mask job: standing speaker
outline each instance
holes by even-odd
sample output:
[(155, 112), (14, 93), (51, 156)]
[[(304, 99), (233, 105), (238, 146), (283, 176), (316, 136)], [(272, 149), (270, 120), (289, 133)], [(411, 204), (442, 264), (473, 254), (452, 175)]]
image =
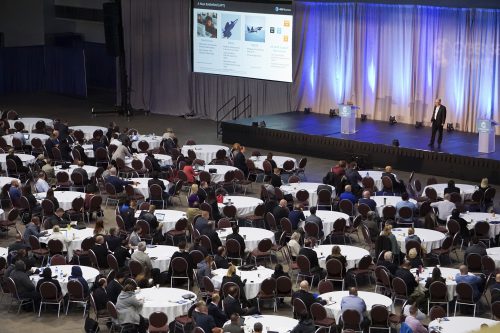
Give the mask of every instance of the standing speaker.
[(103, 16), (105, 35), (106, 48), (109, 54), (115, 56), (119, 56), (121, 51), (123, 48), (121, 44), (122, 39), (120, 38), (121, 28), (120, 26), (121, 22), (121, 16), (119, 4), (112, 2), (108, 3), (103, 3)]

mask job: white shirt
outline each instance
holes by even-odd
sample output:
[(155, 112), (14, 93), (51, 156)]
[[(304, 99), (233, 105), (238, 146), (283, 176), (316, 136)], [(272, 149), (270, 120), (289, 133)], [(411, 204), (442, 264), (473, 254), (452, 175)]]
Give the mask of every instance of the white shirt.
[(440, 105), (436, 106), (433, 116), (433, 119), (436, 120), (437, 115), (440, 108)]
[(62, 232), (53, 232), (48, 238), (48, 240), (56, 239), (61, 241), (63, 245), (63, 251), (67, 251), (67, 244), (71, 242)]
[(442, 220), (446, 221), (448, 217), (452, 214), (453, 208), (454, 210), (457, 206), (453, 203), (447, 200), (442, 200), (444, 201), (440, 201), (432, 203), (431, 202), (431, 207), (435, 207), (438, 208), (438, 217), (441, 221)]
[(49, 184), (44, 180), (40, 178), (36, 181), (35, 186), (35, 188), (37, 193), (47, 192), (50, 188)]

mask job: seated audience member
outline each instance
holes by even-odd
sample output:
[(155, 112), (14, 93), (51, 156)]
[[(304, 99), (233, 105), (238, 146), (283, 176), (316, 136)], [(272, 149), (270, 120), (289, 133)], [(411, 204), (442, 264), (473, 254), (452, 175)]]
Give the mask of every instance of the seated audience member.
[(169, 196), (169, 192), (167, 190), (165, 183), (160, 179), (159, 178), (159, 173), (155, 171), (154, 170), (151, 174), (151, 176), (152, 178), (148, 180), (148, 188), (149, 188), (153, 185), (159, 185), (162, 190), (162, 199), (164, 200), (168, 200)]
[(79, 281), (82, 285), (85, 297), (89, 295), (89, 287), (88, 283), (83, 276), (83, 274), (80, 266), (76, 266), (72, 266), (71, 270), (71, 274), (68, 279), (69, 280), (75, 280)]
[(332, 247), (331, 254), (327, 256), (326, 261), (327, 262), (331, 259), (335, 259), (340, 261), (342, 265), (342, 270), (344, 277), (346, 272), (347, 262), (346, 257), (341, 254), (341, 248), (338, 246), (336, 245)]
[(237, 241), (240, 245), (240, 255), (243, 259), (245, 256), (246, 245), (244, 239), (239, 233), (239, 228), (237, 225), (233, 225), (232, 228), (232, 233), (230, 234), (226, 237), (226, 241), (230, 239), (233, 239)]
[(224, 324), (228, 319), (227, 315), (221, 309), (219, 306), (220, 300), (220, 296), (218, 293), (214, 293), (213, 295), (212, 293), (211, 301), (208, 305), (208, 314), (213, 317), (215, 321), (216, 327), (223, 327)]
[(107, 233), (104, 227), (104, 220), (102, 219), (97, 219), (94, 228), (93, 233), (94, 237), (98, 235), (106, 236), (107, 234)]
[(37, 284), (36, 285), (36, 292), (40, 293), (40, 286), (45, 282), (51, 282), (56, 286), (58, 294), (60, 295), (61, 293), (61, 287), (57, 278), (53, 278), (52, 271), (50, 267), (47, 267), (43, 269), (42, 274), (42, 278), (38, 280)]
[(291, 254), (293, 260), (297, 259), (296, 258), (299, 254), (301, 247), (300, 241), (301, 237), (300, 233), (298, 232), (294, 232), (291, 237), (290, 241), (288, 242), (288, 246), (290, 250)]
[[(483, 178), (481, 181), (479, 188), (479, 190), (482, 194), (483, 198), (487, 190), (492, 187), (489, 184), (488, 178)], [(493, 203), (492, 199), (486, 198), (485, 197), (483, 201), (484, 209), (487, 211), (492, 207)]]
[(270, 183), (273, 187), (278, 188), (282, 186), (281, 172), (282, 171), (278, 168), (274, 168), (273, 171), (272, 175), (271, 173), (271, 178)]
[(201, 235), (205, 230), (207, 228), (212, 227), (211, 223), (209, 220), (209, 212), (207, 211), (201, 211), (201, 216), (198, 217), (194, 222), (194, 227)]
[(451, 215), (451, 219), (457, 221), (460, 227), (460, 236), (463, 240), (465, 245), (469, 243), (471, 233), (468, 228), (468, 222), (460, 216), (460, 212), (458, 209), (454, 209)]
[(402, 258), (400, 246), (398, 241), (395, 236), (392, 232), (392, 226), (387, 224), (384, 228), (384, 232), (387, 236), (389, 239), (391, 243), (391, 251), (393, 254), (394, 258), (397, 263), (401, 262)]
[(479, 277), (473, 274), (469, 275), (468, 268), (467, 266), (463, 265), (461, 265), (459, 269), (460, 271), (455, 277), (455, 281), (457, 284), (460, 283), (465, 283), (471, 285), (473, 292), (473, 297), (475, 302), (476, 302), (480, 299), (482, 290), (483, 288), (484, 281)]
[(351, 185), (354, 191), (354, 192), (358, 193), (361, 187), (360, 187), (358, 183), (361, 182), (362, 178), (358, 171), (358, 167), (356, 162), (352, 161), (354, 162), (350, 162), (346, 170), (345, 171), (345, 175), (348, 181)]
[[(417, 209), (417, 207), (414, 203), (409, 200), (410, 198), (408, 193), (404, 191), (401, 195), (401, 201), (397, 202), (395, 207), (397, 212), (403, 207), (407, 207), (411, 209), (413, 213), (415, 213)], [(399, 218), (402, 222), (406, 222), (408, 223), (412, 222), (412, 218), (405, 219), (401, 219), (398, 214), (396, 217)]]
[(229, 316), (230, 317), (230, 321), (229, 323), (224, 325), (223, 328), (223, 332), (232, 333), (243, 333), (245, 332), (241, 324), (240, 320), (240, 316), (238, 313), (234, 313)]
[(116, 191), (116, 194), (120, 196), (126, 196), (125, 187), (127, 185), (134, 185), (137, 183), (133, 181), (127, 181), (120, 179), (122, 178), (117, 177), (117, 172), (116, 168), (113, 167), (109, 169), (109, 174), (110, 175), (105, 178), (105, 182), (113, 185)]
[(25, 166), (24, 165), (20, 157), (15, 154), (15, 152), (14, 148), (10, 148), (6, 157), (6, 160), (11, 160), (15, 163), (16, 167), (18, 173), (24, 173), (29, 174), (30, 170), (29, 167)]
[(456, 187), (455, 185), (455, 181), (449, 179), (447, 187), (444, 190), (444, 194), (447, 194), (456, 193), (460, 194), (460, 188)]
[(162, 135), (163, 141), (163, 146), (167, 154), (172, 154), (173, 150), (178, 148), (177, 141), (177, 139), (172, 129), (168, 128), (166, 132)]
[(244, 154), (245, 152), (245, 147), (240, 145), (236, 142), (233, 146), (233, 161), (234, 167), (238, 168), (239, 169), (244, 173), (245, 177), (248, 177), (248, 168), (246, 163), (246, 159)]
[(45, 172), (41, 171), (38, 174), (38, 178), (34, 185), (37, 193), (47, 192), (50, 188), (50, 186), (47, 181), (46, 178)]
[(237, 273), (237, 269), (235, 265), (231, 264), (230, 265), (225, 276), (223, 277), (220, 290), (223, 290), (225, 284), (229, 282), (235, 283), (239, 288), (240, 290), (240, 298), (242, 301), (246, 301), (246, 297), (245, 290), (244, 288), (246, 283), (246, 279), (242, 281), (240, 276)]
[(378, 265), (387, 268), (391, 275), (395, 275), (397, 268), (398, 270), (398, 265), (394, 264), (393, 261), (393, 255), (391, 251), (387, 251), (384, 253), (383, 260), (378, 261)]
[(351, 201), (353, 205), (356, 204), (357, 200), (356, 196), (352, 193), (352, 189), (351, 185), (347, 185), (344, 187), (344, 191), (339, 197), (340, 200), (347, 200)]
[(50, 216), (45, 220), (44, 225), (48, 226), (48, 227), (52, 228), (57, 225), (63, 228), (67, 227), (67, 225), (71, 222), (68, 217), (64, 210), (65, 209), (59, 208), (54, 212), (54, 215)]
[[(178, 244), (178, 251), (177, 251), (173, 254), (170, 261), (171, 264), (174, 258), (180, 257), (185, 259), (188, 265), (188, 275), (191, 282), (193, 278), (192, 274), (194, 266), (192, 259), (188, 252), (186, 250), (186, 242), (181, 240)], [(167, 274), (167, 280), (170, 281), (170, 278), (172, 274), (172, 265), (170, 265)]]
[(16, 232), (15, 241), (8, 246), (7, 251), (8, 255), (9, 254), (13, 251), (17, 251), (22, 249), (29, 250), (30, 248), (30, 246), (26, 243), (25, 243), (21, 234), (17, 233)]
[[(255, 307), (247, 308), (242, 308), (240, 302), (241, 301), (237, 298), (238, 290), (234, 285), (229, 288), (228, 294), (223, 301), (224, 306), (223, 307), (226, 315), (230, 316), (230, 314), (235, 314), (249, 316), (247, 315), (252, 315), (258, 313), (257, 309)], [(240, 288), (240, 293), (242, 291)]]
[(77, 164), (78, 167), (73, 170), (73, 173), (76, 173), (81, 175), (82, 177), (82, 182), (85, 186), (89, 184), (89, 176), (86, 170), (84, 169), (85, 163), (84, 161), (78, 161)]
[(411, 268), (416, 268), (423, 267), (424, 265), (422, 260), (418, 255), (417, 250), (414, 248), (413, 248), (408, 251), (407, 259), (410, 263)]
[(141, 211), (138, 218), (147, 222), (148, 222), (150, 228), (150, 232), (154, 235), (160, 231), (160, 235), (161, 233), (162, 225), (159, 223), (157, 218), (155, 215), (156, 206), (154, 205), (150, 205), (148, 210)]
[(116, 304), (116, 308), (118, 315), (118, 322), (120, 325), (129, 324), (135, 325), (138, 333), (146, 333), (147, 331), (148, 323), (146, 319), (142, 317), (141, 312), (143, 306), (144, 300), (139, 300), (136, 296), (135, 289), (135, 285), (131, 283), (127, 283), (124, 287), (122, 291), (119, 295)]
[[(393, 171), (392, 166), (386, 166), (384, 171), (381, 176), (381, 177), (385, 177), (386, 176), (390, 178), (393, 186), (392, 192), (402, 193), (405, 192), (405, 187), (402, 181), (398, 181), (393, 173)], [(391, 189), (387, 188), (383, 188), (383, 191), (387, 192), (391, 192)]]
[(376, 212), (376, 208), (377, 206), (376, 202), (372, 199), (371, 200), (371, 195), (370, 191), (366, 190), (362, 192), (362, 199), (361, 197), (358, 201), (358, 204), (365, 204), (369, 207), (371, 211)]
[(324, 236), (323, 225), (322, 219), (316, 215), (317, 211), (317, 207), (313, 206), (311, 206), (309, 210), (310, 214), (309, 216), (305, 218), (305, 223), (315, 223), (318, 225), (319, 231), (319, 236), (321, 240)]
[(191, 183), (195, 183), (196, 179), (195, 179), (198, 174), (194, 169), (192, 165), (192, 161), (190, 160), (186, 160), (186, 163), (182, 170), (186, 176), (187, 178), (187, 182), (193, 184)]
[(116, 272), (115, 278), (107, 283), (106, 289), (107, 297), (108, 295), (108, 300), (116, 304), (117, 300), (117, 299), (119, 295), (123, 289), (123, 283), (125, 279), (125, 273), (122, 271), (118, 271), (120, 272)]
[(420, 320), (417, 319), (418, 313), (418, 307), (414, 305), (412, 305), (409, 309), (409, 314), (405, 319), (405, 323), (411, 328), (413, 333), (428, 333), (428, 331), (423, 325)]
[(490, 286), (491, 298), (491, 304), (493, 304), (495, 302), (500, 301), (500, 273), (497, 273), (495, 276), (495, 282)]
[(407, 235), (405, 239), (405, 243), (406, 243), (410, 241), (418, 241), (416, 242), (421, 243), (421, 241), (419, 237), (415, 234), (415, 229), (413, 227), (409, 227), (411, 228), (408, 228), (408, 237)]
[(307, 311), (303, 311), (303, 312), (299, 314), (299, 320), (297, 324), (290, 332), (291, 333), (312, 333), (316, 332), (316, 328), (314, 323), (313, 321), (309, 316), (308, 312)]
[(336, 175), (334, 176), (340, 177), (344, 175), (345, 175), (345, 168), (346, 170), (347, 162), (344, 160), (340, 160), (333, 168), (332, 166), (331, 172)]
[(451, 202), (450, 199), (450, 194), (445, 194), (444, 196), (444, 200), (442, 201), (433, 202), (429, 205), (434, 208), (438, 208), (438, 212), (437, 219), (439, 223), (444, 224), (446, 223), (448, 216), (450, 216), (452, 212), (456, 207), (455, 203)]
[(40, 296), (36, 289), (27, 272), (26, 271), (26, 267), (25, 263), (21, 260), (17, 260), (14, 265), (14, 269), (10, 272), (9, 276), (14, 282), (16, 286), (19, 297), (22, 298), (32, 299), (35, 303), (35, 307), (39, 304)]
[(191, 193), (188, 198), (188, 205), (189, 207), (193, 207), (193, 204), (196, 202), (200, 203), (200, 199), (198, 195), (198, 192), (199, 188), (197, 184), (192, 184), (191, 187)]
[(279, 205), (274, 208), (272, 212), (278, 225), (279, 225), (280, 222), (282, 218), (287, 217), (288, 219), (290, 213), (288, 208), (287, 207), (287, 202), (284, 198), (279, 201)]
[[(129, 244), (127, 239), (123, 239), (121, 242), (120, 246), (119, 246), (114, 250), (113, 254), (115, 257), (118, 263), (118, 267), (120, 268), (124, 268), (127, 264), (127, 260), (131, 259), (131, 254), (128, 248)], [(138, 241), (137, 244), (139, 243)]]
[(395, 277), (401, 278), (406, 284), (407, 288), (407, 294), (410, 295), (414, 292), (418, 285), (418, 282), (415, 276), (410, 272), (411, 266), (409, 261), (405, 260), (401, 266), (396, 270)]
[(299, 290), (293, 293), (292, 298), (292, 305), (293, 303), (293, 299), (297, 298), (303, 301), (310, 314), (310, 309), (312, 304), (317, 303), (325, 304), (327, 303), (319, 298), (316, 298), (310, 291), (310, 287), (308, 282), (304, 279), (299, 285)]
[(96, 283), (95, 281), (92, 293), (96, 307), (97, 310), (100, 311), (106, 310), (107, 306), (107, 303), (109, 299), (106, 291), (107, 283), (106, 279), (102, 277), (98, 277)]
[(145, 242), (141, 241), (137, 246), (137, 250), (131, 256), (131, 260), (137, 261), (142, 265), (146, 278), (151, 277), (155, 284), (159, 283), (159, 279), (160, 271), (158, 268), (153, 268), (151, 260), (148, 254), (145, 253), (147, 247)]
[(324, 271), (319, 265), (318, 257), (316, 251), (315, 251), (311, 248), (312, 246), (312, 242), (310, 238), (306, 239), (304, 243), (304, 247), (300, 249), (299, 254), (299, 255), (303, 255), (308, 258), (308, 259), (310, 263), (310, 272), (313, 274), (317, 275), (321, 278), (320, 279), (324, 278)]
[(289, 277), (289, 274), (285, 272), (284, 273), (283, 266), (279, 263), (275, 265), (275, 269), (272, 275), (272, 279), (273, 278), (277, 280), (277, 279), (282, 276)]
[(58, 240), (62, 243), (63, 247), (63, 252), (66, 252), (67, 250), (67, 245), (72, 241), (66, 237), (66, 235), (61, 232), (60, 229), (59, 225), (55, 225), (52, 229), (52, 232), (50, 236), (49, 234), (48, 241), (53, 240)]
[(487, 255), (486, 249), (484, 245), (483, 244), (479, 242), (479, 238), (477, 236), (473, 236), (471, 240), (472, 241), (472, 245), (468, 247), (467, 248), (464, 253), (464, 264), (467, 264), (467, 257), (471, 254), (478, 254), (482, 257)]
[(288, 217), (290, 221), (292, 226), (292, 230), (296, 230), (297, 229), (300, 222), (305, 220), (306, 219), (304, 215), (302, 205), (300, 204), (295, 204), (294, 206), (294, 210), (290, 211), (288, 215)]
[(107, 256), (109, 252), (105, 244), (104, 237), (101, 235), (99, 235), (95, 237), (95, 243), (93, 247), (91, 249), (94, 253), (97, 259), (97, 263), (100, 269), (104, 269), (108, 268), (107, 257)]
[(432, 273), (431, 277), (427, 278), (425, 286), (426, 289), (429, 289), (431, 284), (434, 282), (438, 281), (441, 282), (446, 283), (446, 279), (442, 277), (441, 271), (439, 267), (434, 267)]
[(28, 224), (27, 224), (23, 234), (23, 239), (26, 244), (29, 244), (29, 237), (32, 235), (38, 238), (45, 236), (48, 232), (48, 230), (40, 231), (40, 219), (38, 216), (34, 216)]
[(200, 208), (200, 204), (197, 202), (196, 201), (193, 205), (193, 207), (188, 207), (188, 209), (186, 211), (186, 217), (188, 221), (191, 225), (193, 225), (194, 219), (196, 216), (201, 215), (202, 211)]
[(210, 255), (206, 255), (204, 259), (197, 264), (197, 273), (196, 275), (198, 280), (198, 284), (201, 290), (205, 290), (204, 281), (204, 277), (212, 278), (211, 268), (213, 263), (213, 259)]
[(129, 237), (129, 246), (135, 248), (141, 240), (140, 233), (141, 235), (142, 231), (141, 226), (137, 225), (133, 227), (133, 230)]
[(273, 170), (278, 168), (276, 163), (273, 159), (273, 154), (272, 152), (268, 152), (267, 157), (266, 155), (266, 160), (270, 162), (272, 170)]
[(125, 229), (130, 232), (134, 227), (136, 223), (137, 219), (135, 216), (135, 214), (137, 207), (137, 202), (134, 200), (126, 200), (120, 207), (119, 211), (125, 225)]
[(203, 301), (199, 301), (196, 305), (195, 309), (192, 313), (192, 317), (198, 327), (200, 327), (204, 332), (221, 333), (224, 331), (220, 328), (216, 327), (216, 324), (214, 318), (208, 314), (208, 309), (206, 303)]
[(22, 189), (23, 196), (26, 198), (29, 204), (30, 210), (31, 208), (31, 213), (36, 215), (36, 214), (40, 213), (42, 209), (40, 204), (37, 200), (33, 194), (31, 190), (31, 186), (29, 185), (25, 185)]
[(229, 263), (227, 257), (227, 252), (225, 247), (223, 246), (219, 246), (217, 250), (217, 254), (214, 257), (214, 261), (217, 268), (227, 269), (229, 267)]
[(148, 151), (145, 160), (149, 160), (151, 163), (152, 168), (154, 173), (158, 174), (157, 175), (163, 171), (170, 169), (170, 166), (166, 166), (162, 167), (159, 162), (155, 157), (153, 153), (153, 151)]
[(122, 239), (119, 235), (119, 231), (117, 228), (113, 227), (109, 229), (109, 234), (105, 236), (105, 240), (109, 251), (114, 252), (121, 245)]
[(11, 200), (14, 207), (19, 208), (20, 206), (20, 200), (22, 195), (19, 182), (17, 179), (13, 179), (12, 181), (11, 179), (11, 185), (8, 191)]
[(193, 242), (193, 244), (188, 250), (188, 252), (196, 251), (200, 251), (203, 255), (205, 258), (208, 254), (209, 255), (208, 251), (200, 242), (200, 238), (195, 238)]
[(55, 196), (54, 194), (54, 190), (53, 189), (49, 189), (46, 194), (45, 200), (46, 199), (52, 202), (54, 207), (54, 210), (56, 210), (61, 207), (60, 206), (58, 200)]
[(354, 287), (349, 288), (349, 295), (342, 298), (341, 303), (341, 308), (342, 314), (347, 310), (354, 310), (358, 312), (360, 316), (361, 320), (361, 326), (366, 327), (369, 322), (368, 318), (366, 313), (367, 309), (365, 301), (360, 297), (358, 295), (358, 290)]
[(376, 243), (377, 238), (380, 233), (379, 224), (375, 221), (376, 217), (377, 217), (375, 212), (374, 211), (370, 211), (369, 213), (368, 211), (367, 217), (366, 219), (362, 221), (363, 226), (367, 227), (371, 241)]

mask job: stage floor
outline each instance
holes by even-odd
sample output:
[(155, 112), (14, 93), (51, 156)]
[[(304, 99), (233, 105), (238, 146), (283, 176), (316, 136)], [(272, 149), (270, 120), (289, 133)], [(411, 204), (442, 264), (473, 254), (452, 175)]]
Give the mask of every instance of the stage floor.
[(417, 150), (451, 154), (475, 158), (490, 159), (500, 161), (500, 135), (496, 137), (496, 145), (499, 149), (495, 153), (484, 154), (478, 152), (478, 134), (455, 131), (449, 133), (444, 130), (443, 137), (443, 142), (440, 149), (437, 148), (437, 139), (434, 148), (428, 147), (431, 131), (430, 127), (423, 127), (418, 129), (411, 125), (399, 123), (392, 126), (387, 122), (368, 120), (363, 122), (357, 119), (357, 133), (349, 135), (340, 134), (340, 117), (331, 118), (327, 115), (321, 114), (305, 114), (301, 112), (289, 112), (280, 114), (240, 119), (227, 122), (251, 127), (252, 122), (266, 121), (266, 128), (275, 130), (341, 139), (391, 146), (393, 139), (399, 139), (400, 147)]

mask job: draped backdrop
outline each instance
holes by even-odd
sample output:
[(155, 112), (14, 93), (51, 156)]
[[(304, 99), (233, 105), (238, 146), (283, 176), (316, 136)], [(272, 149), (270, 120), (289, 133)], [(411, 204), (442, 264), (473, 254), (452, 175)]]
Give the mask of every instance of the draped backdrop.
[(191, 73), (190, 1), (182, 0), (125, 0), (122, 1), (125, 39), (132, 105), (137, 108), (145, 108), (157, 113), (179, 115), (193, 112), (200, 116), (214, 119), (217, 108), (234, 95), (239, 99), (252, 94), (252, 115), (271, 114), (312, 107), (313, 112), (326, 113), (340, 103), (352, 100), (370, 119), (385, 120), (394, 114), (399, 122), (411, 123), (422, 121), (429, 124), (435, 97), (440, 97), (448, 109), (447, 121), (458, 125), (460, 130), (474, 131), (478, 117), (499, 120), (500, 90), (500, 11), (487, 9), (464, 9), (407, 5), (389, 5), (295, 1), (294, 28), (294, 84)]

